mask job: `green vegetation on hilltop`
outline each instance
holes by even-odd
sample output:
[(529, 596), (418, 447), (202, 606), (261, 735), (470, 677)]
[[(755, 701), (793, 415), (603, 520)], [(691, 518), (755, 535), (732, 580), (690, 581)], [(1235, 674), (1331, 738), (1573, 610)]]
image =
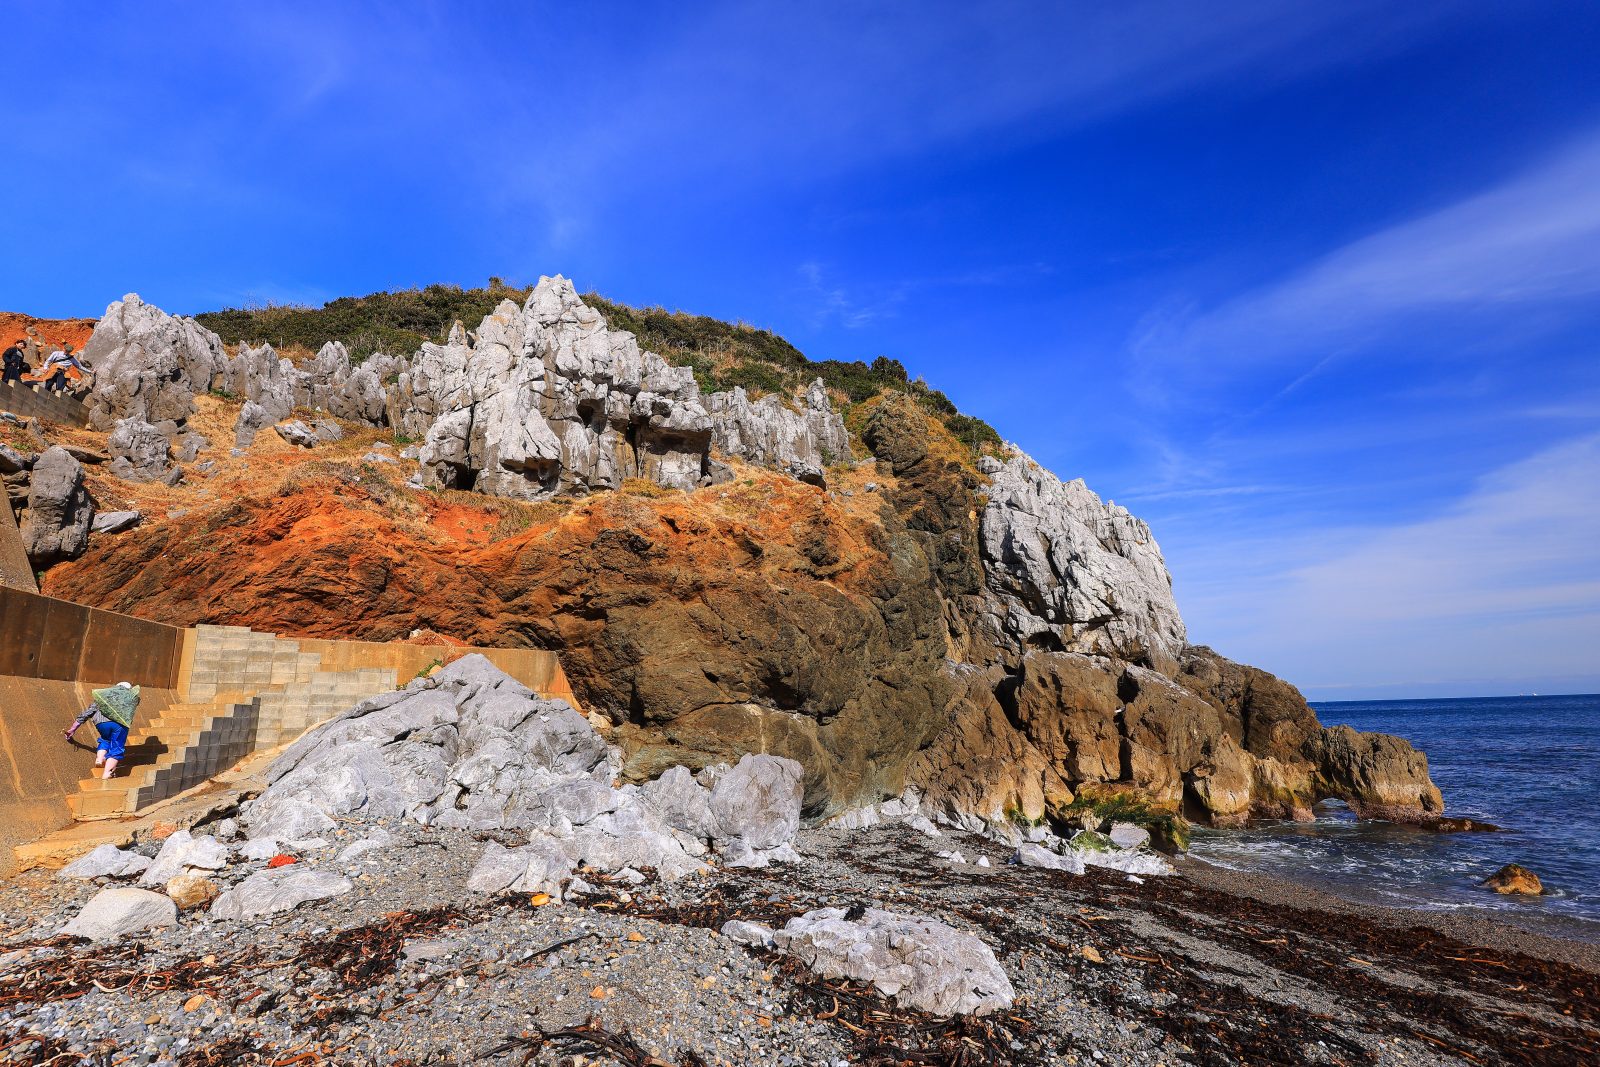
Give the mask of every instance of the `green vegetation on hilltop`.
[(532, 288), (508, 286), (500, 278), (490, 278), (489, 286), (470, 289), (436, 283), (425, 288), (338, 298), (317, 308), (301, 305), (269, 305), (201, 313), (194, 318), (228, 344), (268, 342), (281, 349), (298, 346), (315, 351), (328, 341), (342, 341), (358, 361), (376, 351), (409, 356), (426, 341), (443, 343), (457, 319), (474, 327), (504, 299), (522, 303)]
[[(754, 396), (772, 393), (791, 395), (818, 377), (855, 406), (888, 389), (906, 392), (946, 426), (954, 437), (976, 453), (1002, 445), (1001, 437), (985, 421), (961, 414), (947, 396), (919, 379), (911, 379), (900, 360), (880, 356), (871, 361), (810, 360), (784, 338), (768, 330), (689, 313), (627, 306), (592, 292), (583, 295), (584, 303), (603, 314), (609, 327), (634, 332), (642, 349), (657, 352), (671, 364), (691, 367), (703, 392), (716, 392), (741, 386)], [(509, 285), (494, 277), (486, 287), (469, 289), (439, 283), (423, 288), (339, 298), (316, 308), (298, 305), (272, 305), (202, 313), (195, 318), (228, 344), (269, 342), (280, 349), (300, 347), (313, 352), (329, 341), (342, 341), (357, 361), (377, 351), (406, 356), (428, 341), (442, 344), (456, 320), (473, 328), (503, 300), (524, 301), (532, 288)]]

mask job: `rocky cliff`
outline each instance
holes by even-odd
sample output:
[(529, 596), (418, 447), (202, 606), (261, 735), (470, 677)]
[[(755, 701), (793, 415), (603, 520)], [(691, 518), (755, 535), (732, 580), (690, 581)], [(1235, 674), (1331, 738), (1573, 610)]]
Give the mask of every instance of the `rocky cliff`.
[[(45, 578), (50, 592), (166, 621), (248, 623), (288, 632), (392, 639), (420, 627), (474, 642), (556, 648), (587, 707), (608, 720), (630, 777), (649, 780), (674, 763), (703, 766), (757, 750), (791, 757), (804, 765), (807, 813), (823, 817), (910, 791), (930, 816), (971, 821), (1058, 820), (1110, 799), (1229, 826), (1253, 816), (1305, 818), (1318, 799), (1340, 797), (1377, 818), (1420, 819), (1442, 807), (1421, 754), (1399, 739), (1322, 728), (1297, 691), (1282, 681), (1189, 644), (1161, 553), (1147, 525), (1077, 482), (1064, 482), (1012, 447), (976, 458), (909, 390), (885, 389), (850, 408), (851, 432), (820, 381), (796, 396), (702, 393), (691, 370), (644, 351), (555, 277), (410, 357), (378, 355), (358, 364), (336, 343), (298, 364), (247, 344), (230, 355), (213, 334), (128, 298), (111, 306), (90, 344), (95, 422), (133, 440), (175, 442), (162, 463), (193, 461), (194, 394), (215, 390), (233, 398), (240, 470), (260, 448), (255, 433), (293, 415), (342, 420), (365, 443), (320, 446), (277, 480), (221, 475), (183, 514), (98, 543)], [(417, 443), (413, 472), (366, 449), (380, 432)]]

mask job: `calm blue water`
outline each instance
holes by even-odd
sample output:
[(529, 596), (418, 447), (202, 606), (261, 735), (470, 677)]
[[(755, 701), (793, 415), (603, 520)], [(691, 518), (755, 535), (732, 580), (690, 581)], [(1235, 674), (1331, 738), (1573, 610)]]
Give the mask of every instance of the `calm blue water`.
[[(1312, 825), (1272, 824), (1234, 832), (1202, 831), (1195, 835), (1194, 855), (1223, 866), (1256, 870), (1312, 884), (1348, 898), (1399, 907), (1494, 909), (1497, 915), (1550, 934), (1600, 941), (1600, 695), (1322, 703), (1314, 706), (1322, 723), (1401, 735), (1428, 754), (1432, 778), (1444, 793), (1447, 814), (1487, 820), (1514, 833), (1436, 834), (1356, 821), (1342, 803), (1325, 805)], [(1550, 895), (1540, 898), (1505, 898), (1476, 885), (1508, 862), (1518, 862), (1539, 874)]]

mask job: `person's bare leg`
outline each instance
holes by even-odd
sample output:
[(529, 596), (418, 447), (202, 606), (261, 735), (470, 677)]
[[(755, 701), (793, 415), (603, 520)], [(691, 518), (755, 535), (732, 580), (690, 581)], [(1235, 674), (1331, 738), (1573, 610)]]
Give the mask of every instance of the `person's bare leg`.
[(119, 762), (118, 758), (111, 758), (106, 761), (103, 778), (108, 779), (112, 778)]
[(94, 767), (98, 768), (102, 766), (106, 759), (106, 754), (104, 750), (98, 750), (96, 756), (94, 763)]

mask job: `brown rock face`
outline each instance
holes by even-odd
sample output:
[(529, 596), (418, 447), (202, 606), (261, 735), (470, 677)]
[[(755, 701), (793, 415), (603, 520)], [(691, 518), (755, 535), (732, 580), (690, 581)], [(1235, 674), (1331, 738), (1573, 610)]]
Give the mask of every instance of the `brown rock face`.
[(1494, 889), (1498, 893), (1505, 895), (1542, 895), (1544, 891), (1541, 880), (1533, 871), (1516, 864), (1509, 864), (1481, 884), (1485, 887)]
[(1307, 820), (1318, 799), (1343, 797), (1366, 817), (1419, 822), (1442, 808), (1438, 792), (1428, 778), (1425, 758), (1399, 738), (1323, 729), (1296, 690), (1268, 674), (1229, 662), (1207, 649), (1191, 648), (1176, 682), (1153, 670), (1106, 658), (1072, 653), (1028, 652), (1015, 674), (997, 668), (968, 675), (968, 687), (946, 729), (913, 764), (912, 777), (935, 803), (993, 818), (1016, 812), (1032, 820), (1058, 811), (1086, 786), (1135, 793), (1159, 810), (1177, 811), (1213, 825), (1236, 826), (1253, 817)]
[(1235, 663), (1202, 646), (1189, 646), (1181, 659), (1177, 681), (1210, 705), (1222, 716), (1232, 737), (1251, 753), (1286, 760), (1299, 760), (1305, 743), (1321, 730), (1314, 714), (1296, 688), (1261, 670)]

